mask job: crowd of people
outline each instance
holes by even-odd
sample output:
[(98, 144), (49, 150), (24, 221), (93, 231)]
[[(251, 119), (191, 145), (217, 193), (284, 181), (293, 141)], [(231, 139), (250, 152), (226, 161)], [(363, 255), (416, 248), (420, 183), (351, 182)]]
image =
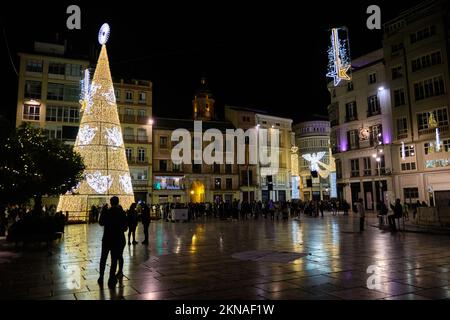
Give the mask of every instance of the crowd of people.
[(12, 241), (17, 243), (21, 241), (50, 241), (55, 238), (57, 233), (63, 233), (66, 222), (66, 217), (60, 212), (56, 212), (56, 206), (52, 205), (42, 207), (41, 209), (23, 205), (9, 205), (5, 208), (0, 210), (0, 235), (5, 235), (7, 229), (8, 233), (7, 240)]

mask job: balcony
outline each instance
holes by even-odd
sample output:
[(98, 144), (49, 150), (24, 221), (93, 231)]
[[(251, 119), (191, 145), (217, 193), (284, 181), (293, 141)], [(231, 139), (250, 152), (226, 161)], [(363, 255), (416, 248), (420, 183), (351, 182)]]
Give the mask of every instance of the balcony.
[(148, 141), (148, 136), (127, 135), (126, 135), (124, 135), (124, 142), (127, 143), (133, 143), (144, 144), (148, 144), (152, 142)]
[(367, 113), (367, 117), (371, 117), (374, 116), (379, 115), (381, 114), (381, 110), (379, 109), (377, 110), (368, 110)]
[(131, 158), (127, 158), (127, 160), (128, 164), (135, 165), (148, 165), (150, 162), (148, 157), (129, 157)]
[(358, 119), (357, 115), (347, 115), (345, 118), (345, 122), (349, 122), (358, 120)]
[(407, 139), (406, 138), (408, 137), (408, 133), (407, 132), (405, 133), (401, 133), (397, 135), (397, 140)]
[(148, 124), (151, 118), (146, 116), (132, 115), (122, 114), (121, 116), (120, 114), (120, 119), (121, 123), (134, 124), (139, 124), (144, 125)]
[[(419, 130), (419, 136), (423, 135), (434, 134), (436, 132), (436, 128), (429, 128), (425, 129)], [(441, 133), (443, 132), (447, 132), (449, 130), (449, 126), (447, 125), (443, 126), (440, 126), (438, 127)]]
[(132, 185), (135, 186), (146, 186), (150, 183), (149, 182), (148, 180), (137, 179), (133, 179), (132, 181)]

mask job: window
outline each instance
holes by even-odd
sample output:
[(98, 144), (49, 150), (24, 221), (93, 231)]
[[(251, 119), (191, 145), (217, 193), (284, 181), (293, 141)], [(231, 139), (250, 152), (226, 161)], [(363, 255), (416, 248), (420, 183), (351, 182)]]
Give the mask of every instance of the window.
[(365, 157), (364, 159), (363, 157), (364, 171), (364, 176), (370, 176), (371, 174), (371, 158), (369, 157)]
[(129, 91), (126, 91), (126, 96), (125, 98), (127, 102), (132, 102), (133, 100), (133, 92)]
[(221, 178), (215, 178), (215, 190), (220, 190), (221, 188)]
[(49, 69), (48, 73), (51, 74), (60, 75), (64, 75), (65, 73), (65, 64), (59, 63), (54, 63), (50, 62), (49, 65)]
[(416, 163), (414, 162), (409, 162), (407, 163), (402, 163), (401, 166), (401, 170), (403, 171), (407, 171), (416, 170)]
[(419, 194), (417, 186), (412, 188), (404, 188), (404, 199), (415, 199), (419, 198)]
[(397, 44), (391, 45), (391, 54), (394, 54), (403, 49), (403, 43), (399, 43)]
[(214, 163), (213, 166), (213, 172), (217, 174), (221, 173), (220, 172), (220, 164)]
[(228, 190), (232, 190), (233, 188), (232, 182), (232, 178), (226, 178), (226, 189)]
[(60, 106), (48, 106), (46, 110), (46, 121), (55, 122), (78, 123), (80, 120), (80, 112), (78, 107)]
[(37, 60), (29, 59), (31, 60), (27, 60), (26, 69), (26, 71), (31, 72), (42, 73), (43, 67), (43, 65), (42, 60)]
[(232, 174), (232, 165), (230, 164), (225, 164), (225, 173), (228, 174)]
[(130, 171), (131, 177), (132, 175), (132, 180), (143, 181), (147, 180), (148, 178), (148, 173), (147, 169), (141, 168), (132, 168)]
[(241, 183), (243, 186), (252, 185), (253, 179), (253, 171), (251, 170), (241, 170)]
[(352, 159), (350, 160), (351, 168), (351, 177), (359, 177), (359, 159)]
[(49, 139), (62, 140), (62, 128), (60, 127), (56, 128), (49, 128), (45, 129), (45, 133), (46, 135)]
[(377, 144), (375, 145), (381, 145), (383, 140), (382, 139), (382, 125), (380, 124), (371, 127), (371, 138), (370, 136), (371, 141), (371, 145)]
[(445, 90), (444, 81), (442, 76), (438, 76), (431, 78), (418, 82), (414, 84), (414, 93), (416, 101), (422, 100), (428, 98), (445, 94)]
[(63, 100), (66, 101), (78, 102), (79, 101), (80, 93), (80, 89), (78, 86), (70, 85), (65, 85), (64, 88), (64, 96)]
[(375, 115), (380, 114), (380, 104), (377, 95), (374, 95), (367, 98), (368, 104), (368, 116), (372, 116)]
[(337, 179), (342, 179), (342, 161), (340, 159), (336, 159), (335, 161), (336, 169), (336, 175)]
[[(405, 145), (404, 150), (405, 148), (405, 157), (411, 157), (415, 156), (415, 149), (414, 145)], [(402, 147), (399, 148), (400, 153), (400, 157), (402, 157)]]
[(405, 116), (404, 118), (400, 118), (396, 120), (397, 126), (397, 136), (400, 136), (407, 135), (408, 132), (407, 119)]
[(132, 149), (130, 148), (126, 148), (126, 157), (129, 162), (132, 158)]
[[(141, 162), (145, 162), (146, 160), (146, 150), (142, 148), (139, 148), (138, 151), (138, 161)], [(166, 169), (167, 167), (167, 162), (166, 164)]]
[(134, 116), (134, 110), (132, 109), (127, 108), (126, 110), (125, 108), (125, 114), (128, 116)]
[(403, 76), (402, 67), (400, 64), (399, 66), (398, 66), (391, 68), (392, 78), (392, 80), (394, 80), (402, 77)]
[(66, 66), (65, 70), (66, 76), (79, 77), (81, 77), (82, 71), (82, 66), (77, 64), (66, 64)]
[[(438, 126), (444, 126), (448, 125), (448, 121), (447, 108), (442, 108), (431, 111), (433, 114)], [(429, 122), (430, 112), (422, 112), (424, 113), (417, 114), (418, 128), (420, 130), (424, 130), (430, 128)]]
[(348, 137), (348, 144), (351, 150), (358, 149), (359, 147), (359, 143), (358, 130), (352, 130), (347, 132)]
[(165, 136), (160, 136), (160, 148), (163, 149), (167, 149), (168, 145), (167, 146), (168, 140), (169, 139)]
[(370, 73), (369, 76), (369, 84), (373, 84), (377, 82), (376, 75), (376, 73)]
[(436, 27), (435, 25), (431, 25), (414, 33), (410, 34), (410, 40), (411, 44), (413, 44), (417, 42), (428, 38), (435, 35), (436, 33)]
[(40, 99), (41, 97), (41, 82), (39, 81), (31, 81), (27, 80), (26, 82), (25, 80), (25, 91), (24, 96), (25, 98), (36, 99)]
[(194, 162), (193, 167), (193, 173), (195, 173), (200, 174), (202, 171), (202, 165), (200, 164), (195, 164)]
[(442, 142), (444, 151), (447, 152), (449, 152), (450, 150), (450, 139), (446, 139), (448, 140), (443, 140)]
[(138, 141), (145, 142), (147, 142), (147, 134), (146, 129), (139, 128), (138, 131)]
[(162, 172), (166, 172), (167, 170), (167, 160), (159, 160), (159, 170)]
[(432, 66), (437, 65), (442, 63), (441, 53), (442, 52), (438, 51), (430, 54), (425, 55), (411, 61), (411, 65), (413, 73), (414, 72), (423, 69), (428, 68)]
[(346, 122), (351, 121), (357, 120), (357, 110), (356, 101), (353, 101), (346, 104)]
[(177, 164), (173, 163), (172, 166), (172, 171), (175, 172), (180, 172), (181, 170), (181, 164)]
[(115, 97), (117, 102), (120, 98), (120, 90), (116, 89), (115, 89), (114, 93), (115, 91)]
[(354, 90), (354, 85), (352, 81), (351, 81), (347, 83), (347, 91), (349, 92)]
[(163, 176), (155, 176), (154, 179), (154, 189), (157, 190), (177, 190), (184, 189), (184, 179), (183, 177)]
[(47, 95), (47, 99), (49, 100), (53, 100), (60, 101), (64, 100), (64, 85), (62, 84), (52, 83), (48, 83)]
[(394, 90), (394, 105), (395, 107), (403, 105), (405, 105), (405, 93), (403, 88), (398, 89)]
[(145, 109), (142, 109), (138, 110), (138, 113), (139, 117), (145, 117), (146, 115), (146, 110)]
[(139, 103), (144, 104), (146, 103), (146, 92), (139, 92)]
[(40, 120), (40, 105), (31, 105), (25, 104), (23, 108), (23, 120), (36, 120), (36, 121)]
[[(385, 174), (385, 156), (383, 155), (381, 155), (379, 156), (380, 160), (378, 164), (377, 163), (376, 173), (377, 175), (381, 174)], [(379, 174), (378, 168), (380, 168), (380, 172)]]

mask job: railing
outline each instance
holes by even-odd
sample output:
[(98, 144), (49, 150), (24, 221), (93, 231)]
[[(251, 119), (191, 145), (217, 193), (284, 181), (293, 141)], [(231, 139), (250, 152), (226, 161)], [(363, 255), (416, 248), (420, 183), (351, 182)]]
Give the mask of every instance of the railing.
[(142, 186), (146, 185), (145, 186), (149, 184), (149, 181), (147, 180), (133, 179), (132, 181), (132, 185), (138, 186)]
[(149, 158), (147, 157), (139, 158), (141, 157), (131, 157), (127, 159), (128, 164), (148, 164), (149, 162)]
[(408, 133), (406, 132), (407, 133), (398, 134), (397, 136), (397, 140), (406, 139), (408, 137)]
[(358, 120), (358, 118), (355, 114), (355, 116), (346, 116), (345, 118), (345, 122), (349, 122)]
[(147, 144), (145, 143), (150, 143), (148, 140), (148, 136), (144, 136), (128, 135), (124, 135), (124, 142), (127, 143), (142, 143)]
[[(429, 128), (425, 129), (419, 130), (419, 135), (426, 135), (435, 133), (436, 129), (437, 128)], [(440, 126), (438, 127), (440, 131), (441, 132), (445, 132), (449, 130), (449, 126), (447, 125), (443, 126)]]
[(374, 116), (379, 115), (381, 114), (381, 110), (379, 109), (377, 110), (368, 110), (367, 113), (367, 117), (371, 117)]
[(122, 114), (120, 117), (121, 123), (136, 124), (147, 124), (149, 123), (150, 117), (145, 116), (133, 115)]

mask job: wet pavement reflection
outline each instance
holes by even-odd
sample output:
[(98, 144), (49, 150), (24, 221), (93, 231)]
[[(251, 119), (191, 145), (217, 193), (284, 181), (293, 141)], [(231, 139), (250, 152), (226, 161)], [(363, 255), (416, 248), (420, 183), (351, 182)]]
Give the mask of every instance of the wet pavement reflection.
[[(357, 217), (330, 216), (323, 218), (302, 217), (301, 221), (291, 220), (286, 222), (265, 220), (241, 221), (218, 221), (213, 219), (188, 223), (153, 222), (150, 226), (150, 245), (127, 245), (124, 251), (124, 280), (114, 289), (101, 289), (97, 283), (103, 229), (98, 225), (71, 225), (66, 227), (64, 239), (56, 242), (49, 248), (30, 246), (24, 249), (18, 249), (0, 239), (0, 299), (55, 299), (59, 300), (112, 299), (305, 299), (319, 300), (324, 299), (450, 299), (450, 236), (423, 234), (406, 232), (390, 233), (368, 226), (376, 220), (370, 217), (365, 233), (359, 233)], [(137, 240), (143, 241), (142, 227), (138, 226)], [(272, 258), (254, 258), (270, 253)], [(370, 265), (375, 272), (367, 272)]]

